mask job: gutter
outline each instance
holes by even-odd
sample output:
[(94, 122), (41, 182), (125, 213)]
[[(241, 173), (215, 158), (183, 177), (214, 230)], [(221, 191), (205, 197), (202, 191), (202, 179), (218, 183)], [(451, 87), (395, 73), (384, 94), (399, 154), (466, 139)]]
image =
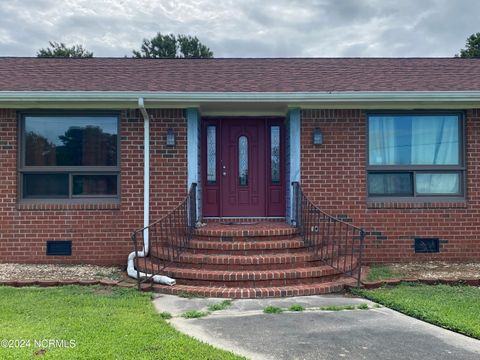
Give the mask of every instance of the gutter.
[(144, 99), (140, 97), (138, 100), (138, 107), (144, 119), (144, 196), (143, 243), (143, 250), (136, 253), (132, 252), (128, 255), (127, 266), (127, 274), (134, 279), (152, 277), (153, 282), (171, 286), (176, 284), (175, 280), (169, 277), (160, 275), (155, 275), (139, 272), (135, 269), (135, 260), (136, 256), (140, 257), (144, 257), (148, 256), (149, 250), (149, 232), (148, 228), (149, 222), (149, 197), (150, 189), (149, 185), (150, 171), (150, 151), (149, 147), (150, 141), (150, 128), (149, 123), (150, 121), (148, 113), (145, 108), (144, 103)]
[(102, 102), (106, 101), (119, 102), (135, 102), (139, 99), (145, 99), (149, 102), (209, 103), (236, 102), (260, 102), (277, 103), (294, 102), (295, 104), (323, 102), (413, 102), (447, 102), (480, 102), (480, 91), (389, 91), (371, 92), (367, 91), (343, 92), (334, 91), (322, 92), (150, 92), (108, 91), (0, 91), (0, 102), (67, 102), (71, 101), (86, 102)]

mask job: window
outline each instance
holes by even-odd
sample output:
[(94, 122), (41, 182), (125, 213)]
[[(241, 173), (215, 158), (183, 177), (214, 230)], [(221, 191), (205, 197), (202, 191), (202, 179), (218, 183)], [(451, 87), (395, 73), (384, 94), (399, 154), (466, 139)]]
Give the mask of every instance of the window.
[(119, 179), (119, 159), (118, 116), (112, 115), (57, 115), (27, 114), (22, 117), (19, 175), (22, 199), (55, 199), (114, 198), (118, 197)]
[(216, 182), (216, 153), (216, 126), (208, 126), (207, 129), (207, 180), (208, 184), (215, 184)]
[(371, 114), (368, 119), (368, 192), (370, 197), (443, 197), (447, 196), (460, 197), (464, 195), (463, 186), (464, 173), (463, 152), (463, 122), (460, 114)]
[(280, 184), (280, 126), (271, 126), (271, 145), (271, 182), (274, 184)]
[(246, 136), (240, 136), (238, 141), (239, 151), (238, 149), (239, 165), (239, 185), (242, 186), (247, 186), (248, 184), (248, 140)]

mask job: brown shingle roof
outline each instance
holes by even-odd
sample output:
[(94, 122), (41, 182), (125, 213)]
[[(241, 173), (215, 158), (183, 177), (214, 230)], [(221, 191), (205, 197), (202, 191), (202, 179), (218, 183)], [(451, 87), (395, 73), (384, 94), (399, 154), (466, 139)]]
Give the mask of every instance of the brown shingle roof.
[(197, 59), (140, 59), (118, 58), (65, 59), (55, 58), (0, 58), (0, 91), (113, 91), (210, 92), (307, 92), (342, 91), (480, 91), (480, 59), (436, 58), (293, 58)]

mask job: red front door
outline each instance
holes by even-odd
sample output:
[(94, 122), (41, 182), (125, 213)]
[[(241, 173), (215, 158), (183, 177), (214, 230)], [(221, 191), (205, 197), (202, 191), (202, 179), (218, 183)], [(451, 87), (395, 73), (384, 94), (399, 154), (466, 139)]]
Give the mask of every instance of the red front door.
[(262, 118), (226, 118), (222, 119), (207, 119), (203, 121), (202, 144), (203, 216), (247, 217), (284, 216), (284, 208), (283, 123), (282, 119)]

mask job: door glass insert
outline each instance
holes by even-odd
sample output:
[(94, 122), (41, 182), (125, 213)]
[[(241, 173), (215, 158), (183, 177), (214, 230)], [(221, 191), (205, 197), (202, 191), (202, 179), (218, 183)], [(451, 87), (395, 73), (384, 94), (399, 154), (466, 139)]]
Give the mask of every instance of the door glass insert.
[(240, 136), (238, 141), (239, 151), (239, 182), (240, 186), (247, 186), (248, 184), (248, 140), (246, 136)]
[(276, 184), (280, 183), (280, 126), (272, 126), (271, 129), (271, 179), (272, 183)]
[(210, 185), (216, 183), (216, 126), (208, 126), (207, 129), (207, 181)]

